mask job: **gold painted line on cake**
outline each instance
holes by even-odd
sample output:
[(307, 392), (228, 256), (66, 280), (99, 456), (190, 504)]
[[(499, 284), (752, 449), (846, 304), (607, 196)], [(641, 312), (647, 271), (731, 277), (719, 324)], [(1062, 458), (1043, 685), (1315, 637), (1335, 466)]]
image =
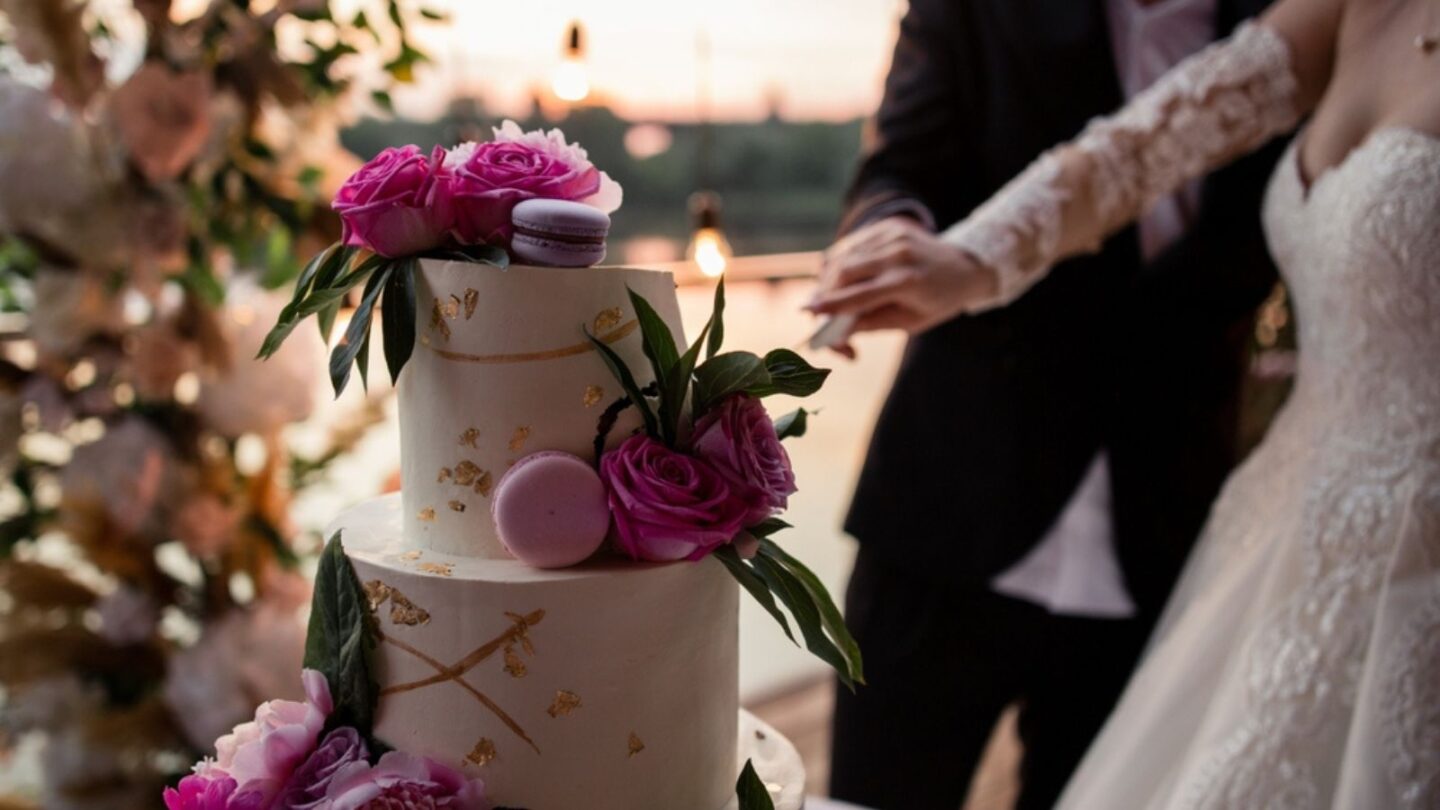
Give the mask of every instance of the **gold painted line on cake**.
[[(382, 698), (398, 692), (411, 691), (436, 683), (453, 682), (469, 693), (513, 732), (528, 744), (539, 755), (540, 749), (519, 724), (492, 700), (466, 681), (463, 675), (495, 650), (492, 646), (519, 630), (523, 634), (527, 623), (532, 624), (543, 618), (544, 610), (538, 610), (526, 617), (527, 622), (518, 623), (503, 635), (470, 655), (455, 665), (448, 667), (408, 643), (392, 637), (377, 629), (376, 633), (381, 643), (388, 643), (417, 658), (437, 671), (439, 676), (383, 689), (378, 696)], [(491, 648), (489, 653), (477, 658), (476, 654), (486, 648)], [(528, 621), (531, 617), (535, 617), (533, 621)], [(473, 658), (474, 662), (466, 665)]]
[[(524, 353), (479, 355), (452, 351), (431, 346), (432, 350), (441, 357), (450, 361), (484, 364), (511, 364), (543, 361), (579, 355), (594, 351), (595, 346), (587, 341), (556, 349)], [(598, 337), (605, 344), (612, 344), (632, 334), (639, 326), (638, 320), (632, 320)]]

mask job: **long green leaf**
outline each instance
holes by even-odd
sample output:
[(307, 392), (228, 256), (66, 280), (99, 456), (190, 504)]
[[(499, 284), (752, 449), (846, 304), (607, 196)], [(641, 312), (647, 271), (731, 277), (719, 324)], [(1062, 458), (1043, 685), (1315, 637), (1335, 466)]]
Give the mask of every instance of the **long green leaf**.
[(659, 418), (661, 434), (666, 444), (674, 446), (681, 405), (665, 394), (670, 391), (669, 376), (676, 368), (679, 357), (675, 340), (668, 327), (660, 316), (644, 298), (627, 287), (628, 296), (640, 325), (643, 351), (650, 363), (655, 380), (662, 395), (659, 401)]
[(768, 559), (773, 559), (782, 565), (804, 586), (820, 616), (824, 629), (834, 641), (846, 661), (849, 673), (857, 683), (865, 683), (863, 672), (863, 657), (858, 644), (850, 633), (841, 613), (825, 586), (813, 572), (799, 560), (786, 552), (771, 539), (761, 538), (759, 556)]
[(797, 353), (787, 349), (777, 349), (767, 353), (764, 362), (769, 377), (767, 381), (747, 387), (746, 393), (756, 397), (764, 397), (776, 394), (784, 394), (804, 398), (819, 391), (831, 371), (813, 367)]
[(367, 737), (371, 734), (379, 690), (371, 671), (371, 654), (377, 640), (367, 597), (343, 549), (338, 531), (328, 542), (321, 557), (315, 581), (304, 655), (304, 667), (320, 671), (328, 682), (335, 707), (327, 722), (328, 727), (352, 726)]
[(648, 435), (654, 438), (660, 438), (658, 422), (654, 412), (625, 362), (604, 342), (582, 327), (585, 336), (595, 347), (602, 359), (620, 384), (633, 404), (640, 412)]
[(733, 544), (728, 544), (716, 550), (712, 555), (723, 564), (732, 576), (779, 624), (787, 636), (798, 645), (785, 616), (776, 603), (774, 597), (766, 584), (739, 555)]
[(711, 319), (711, 328), (706, 353), (707, 360), (714, 357), (721, 349), (724, 337), (724, 328), (723, 317), (725, 306), (725, 295), (724, 276), (718, 281), (715, 293)]
[(717, 402), (732, 394), (769, 383), (769, 374), (761, 358), (749, 352), (729, 352), (716, 355), (699, 366), (695, 371), (695, 397), (697, 410), (704, 411)]
[(778, 438), (783, 439), (802, 436), (806, 433), (808, 424), (808, 413), (803, 407), (775, 419), (774, 425)]
[(400, 373), (412, 355), (416, 336), (416, 296), (414, 282), (419, 269), (417, 259), (409, 258), (399, 262), (389, 275), (382, 303), (382, 325), (385, 357), (392, 384), (397, 384)]
[(788, 568), (766, 555), (763, 549), (752, 561), (755, 570), (794, 617), (801, 630), (807, 649), (833, 667), (842, 682), (853, 691), (855, 680), (849, 662), (834, 642), (826, 635), (820, 612), (807, 589)]
[(736, 790), (738, 810), (774, 810), (774, 803), (767, 787), (756, 771), (751, 760), (747, 759), (736, 784)]
[(366, 347), (374, 308), (393, 266), (388, 265), (372, 274), (367, 283), (360, 303), (352, 317), (344, 337), (331, 354), (329, 369), (333, 387), (338, 398), (346, 386), (355, 360)]

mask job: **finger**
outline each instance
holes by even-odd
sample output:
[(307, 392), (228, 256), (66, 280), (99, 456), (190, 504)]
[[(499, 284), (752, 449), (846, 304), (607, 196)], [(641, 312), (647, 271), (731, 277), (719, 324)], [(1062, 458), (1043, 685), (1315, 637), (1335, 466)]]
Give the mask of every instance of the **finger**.
[(868, 311), (859, 317), (853, 329), (852, 333), (898, 329), (909, 331), (916, 327), (919, 322), (919, 317), (914, 311), (902, 306), (891, 304)]
[(908, 270), (901, 271), (891, 270), (864, 282), (823, 294), (809, 308), (819, 314), (862, 313), (896, 301), (902, 293), (904, 287), (913, 276)]

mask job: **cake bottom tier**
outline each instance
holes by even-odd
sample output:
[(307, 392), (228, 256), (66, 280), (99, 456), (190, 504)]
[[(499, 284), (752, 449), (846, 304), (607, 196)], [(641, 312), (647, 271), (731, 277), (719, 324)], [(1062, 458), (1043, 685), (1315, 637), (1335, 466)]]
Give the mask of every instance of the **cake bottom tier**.
[(434, 758), (482, 779), (495, 806), (545, 810), (718, 810), (734, 799), (738, 745), (753, 748), (767, 740), (744, 738), (738, 723), (738, 587), (716, 560), (655, 565), (611, 562), (555, 571), (535, 570), (516, 561), (462, 557), (414, 549), (403, 536), (399, 497), (386, 495), (344, 511), (326, 535), (337, 531), (375, 610), (380, 639), (375, 658), (381, 691), (375, 736), (395, 748)]

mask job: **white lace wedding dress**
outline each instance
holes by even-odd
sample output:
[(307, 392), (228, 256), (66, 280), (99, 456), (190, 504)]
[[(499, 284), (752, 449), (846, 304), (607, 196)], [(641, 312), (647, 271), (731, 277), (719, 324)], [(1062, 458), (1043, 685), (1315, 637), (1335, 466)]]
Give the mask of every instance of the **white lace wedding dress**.
[[(1290, 287), (1299, 322), (1300, 360), (1294, 393), (1263, 443), (1227, 483), (1172, 601), (1126, 694), (1059, 804), (1083, 810), (1351, 808), (1369, 810), (1440, 808), (1440, 137), (1391, 126), (1380, 130), (1307, 187), (1295, 146), (1286, 154), (1271, 183), (1264, 212), (1270, 246)], [(1040, 278), (1064, 247), (1094, 243), (1170, 189), (1294, 126), (1294, 84), (1285, 41), (1252, 23), (1184, 65), (1116, 116), (1095, 122), (1070, 148), (1083, 157), (1080, 172), (1049, 154), (947, 236), (999, 272), (999, 306)]]

